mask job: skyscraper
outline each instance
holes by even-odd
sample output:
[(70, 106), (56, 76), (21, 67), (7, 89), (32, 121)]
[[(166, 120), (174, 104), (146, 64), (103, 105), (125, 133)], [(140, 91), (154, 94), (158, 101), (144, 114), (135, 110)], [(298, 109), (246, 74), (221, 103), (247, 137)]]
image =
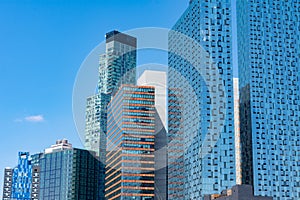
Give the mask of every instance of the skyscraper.
[(300, 24), (300, 1), (284, 1), (280, 0), (266, 1), (250, 0), (252, 1), (237, 1), (238, 60), (239, 69), (241, 142), (242, 160), (242, 183), (253, 185), (255, 195), (271, 196), (275, 199), (285, 200), (292, 199), (300, 199), (300, 165), (299, 161), (300, 153), (300, 142), (299, 144), (300, 130), (299, 120), (300, 114), (300, 61), (299, 57), (300, 45), (300, 38), (299, 34)]
[[(98, 90), (96, 94), (87, 98), (86, 116), (85, 141), (85, 147), (89, 150), (95, 151), (101, 160), (105, 159), (105, 154), (101, 156), (100, 151), (104, 153), (105, 145), (105, 140), (101, 140), (100, 138), (105, 138), (106, 128), (106, 107), (111, 98), (111, 94), (118, 89), (120, 84), (135, 84), (136, 74), (136, 47), (137, 43), (136, 38), (116, 31), (112, 31), (106, 34), (106, 52), (100, 56), (99, 65), (99, 75)], [(100, 136), (103, 132), (103, 137)]]
[(155, 109), (154, 105), (155, 93), (154, 87), (144, 86), (122, 85), (109, 104), (108, 107), (107, 152), (105, 194), (106, 199), (118, 199), (122, 200), (129, 199), (133, 199), (154, 200), (154, 186), (155, 168), (154, 158), (155, 126)]
[(52, 199), (59, 200), (86, 200), (99, 199), (99, 193), (98, 174), (99, 162), (89, 151), (81, 149), (73, 148), (71, 144), (69, 144), (67, 140), (58, 140), (55, 145), (53, 145), (49, 148), (45, 149), (44, 153), (40, 159), (40, 189), (39, 200), (48, 200)]
[[(100, 156), (99, 148), (100, 146), (100, 131), (101, 133), (100, 127), (103, 129), (102, 132), (105, 132), (106, 127), (104, 127), (106, 116), (106, 106), (105, 106), (109, 101), (109, 96), (102, 93), (103, 94), (95, 94), (87, 98), (86, 108), (86, 112), (85, 116), (86, 120), (85, 127), (85, 148), (88, 150), (95, 152), (97, 156)], [(102, 156), (100, 160), (103, 160)]]
[(137, 40), (133, 37), (116, 31), (112, 31), (106, 34), (106, 52), (100, 56), (99, 65), (99, 78), (97, 94), (87, 98), (86, 120), (85, 135), (85, 147), (89, 150), (97, 152), (100, 162), (100, 177), (99, 179), (101, 199), (104, 199), (105, 168), (106, 150), (107, 105), (110, 101), (111, 97), (118, 89), (121, 84), (135, 84), (136, 74), (136, 50)]
[(99, 82), (98, 87), (99, 93), (111, 94), (117, 91), (121, 84), (135, 84), (136, 80), (136, 54), (137, 40), (136, 38), (120, 32), (116, 31), (111, 31), (106, 34), (106, 53), (100, 56), (99, 73)]
[(31, 196), (31, 191), (32, 171), (32, 165), (31, 167), (29, 152), (19, 152), (18, 164), (13, 170), (12, 184), (12, 188), (11, 193), (12, 191), (11, 198), (14, 199), (30, 200)]
[(168, 195), (169, 199), (203, 199), (205, 194), (219, 193), (223, 190), (236, 185), (235, 164), (234, 115), (232, 48), (231, 2), (227, 0), (214, 1), (204, 0), (192, 0), (184, 13), (174, 26), (169, 35), (169, 69), (168, 76), (169, 98), (169, 119), (168, 132), (169, 154)]

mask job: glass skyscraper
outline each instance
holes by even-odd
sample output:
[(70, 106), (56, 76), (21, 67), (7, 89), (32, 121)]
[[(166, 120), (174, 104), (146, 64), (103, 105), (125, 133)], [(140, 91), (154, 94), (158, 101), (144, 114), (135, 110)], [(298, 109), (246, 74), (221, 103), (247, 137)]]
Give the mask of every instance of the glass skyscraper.
[(118, 89), (121, 84), (135, 84), (136, 74), (136, 49), (137, 41), (134, 37), (115, 31), (111, 31), (105, 35), (106, 41), (106, 49), (104, 54), (100, 55), (99, 66), (99, 75), (98, 90), (96, 94), (87, 98), (85, 135), (85, 146), (88, 150), (95, 151), (101, 162), (100, 165), (100, 177), (99, 179), (101, 199), (104, 199), (105, 168), (106, 150), (107, 105), (110, 101), (111, 97)]
[(87, 98), (86, 117), (85, 140), (85, 147), (89, 150), (95, 151), (100, 158), (104, 163), (105, 157), (105, 152), (103, 156), (100, 152), (104, 152), (106, 141), (99, 138), (105, 138), (106, 130), (106, 118), (107, 116), (106, 107), (111, 98), (111, 94), (116, 91), (121, 83), (128, 84), (135, 84), (136, 74), (136, 38), (116, 31), (112, 31), (106, 34), (106, 52), (100, 56), (99, 63), (99, 75), (98, 90), (96, 94)]
[[(100, 154), (99, 150), (100, 144), (100, 134), (101, 132), (105, 133), (106, 131), (106, 127), (104, 126), (106, 123), (106, 106), (109, 101), (109, 95), (101, 94), (97, 93), (87, 98), (86, 108), (86, 112), (85, 116), (86, 120), (85, 127), (85, 149), (95, 152), (98, 157)], [(101, 160), (103, 160), (103, 157), (101, 157)]]
[(12, 188), (11, 193), (12, 191), (11, 197), (12, 199), (23, 200), (30, 200), (31, 196), (31, 190), (32, 172), (32, 168), (30, 160), (29, 152), (19, 152), (19, 155), (18, 164), (13, 170), (12, 184)]
[(154, 87), (148, 86), (144, 86), (122, 85), (119, 90), (112, 99), (108, 106), (107, 151), (106, 164), (106, 172), (105, 195), (106, 199), (127, 200), (135, 199), (146, 200), (154, 200), (154, 188), (155, 166), (154, 160), (155, 122), (155, 92)]
[(300, 112), (300, 36), (299, 32), (300, 28), (300, 2), (297, 0), (288, 1), (280, 0), (266, 1), (252, 0), (246, 1), (238, 0), (237, 6), (238, 54), (240, 98), (240, 125), (242, 160), (242, 182), (253, 185), (255, 195), (271, 196), (275, 199), (282, 200), (300, 199), (300, 126), (299, 122)]
[(40, 189), (39, 200), (90, 200), (99, 199), (99, 193), (98, 174), (99, 162), (89, 151), (75, 148), (65, 140), (60, 140), (56, 142), (56, 144), (51, 146), (51, 148), (45, 149), (45, 152), (40, 159)]
[(231, 10), (232, 6), (230, 0), (191, 0), (187, 9), (169, 33), (169, 59), (168, 85), (169, 89), (168, 152), (168, 199), (203, 199), (204, 195), (208, 194), (221, 193), (222, 190), (230, 188), (236, 184), (235, 163), (234, 116), (233, 79), (232, 48), (232, 19)]
[(121, 84), (135, 84), (136, 78), (136, 54), (137, 40), (136, 38), (117, 31), (111, 31), (105, 35), (106, 41), (106, 53), (100, 56), (99, 73), (99, 82), (98, 87), (99, 93), (111, 94), (116, 92)]

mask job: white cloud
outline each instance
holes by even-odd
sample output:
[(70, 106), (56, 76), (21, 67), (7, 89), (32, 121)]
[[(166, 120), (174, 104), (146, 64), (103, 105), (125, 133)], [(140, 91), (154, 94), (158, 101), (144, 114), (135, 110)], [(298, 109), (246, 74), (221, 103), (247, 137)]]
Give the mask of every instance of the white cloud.
[(32, 116), (28, 116), (24, 118), (26, 121), (31, 122), (43, 122), (44, 120), (44, 119), (43, 115), (34, 115)]

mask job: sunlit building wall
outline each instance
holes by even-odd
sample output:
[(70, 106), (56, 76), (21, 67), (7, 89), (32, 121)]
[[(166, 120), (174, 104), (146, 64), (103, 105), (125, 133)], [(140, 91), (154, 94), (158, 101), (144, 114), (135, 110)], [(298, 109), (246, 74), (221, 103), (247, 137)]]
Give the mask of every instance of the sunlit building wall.
[(148, 69), (143, 72), (137, 80), (137, 85), (142, 86), (151, 86), (155, 88), (155, 109), (156, 113), (155, 114), (155, 143), (154, 147), (155, 151), (154, 153), (155, 157), (154, 159), (155, 163), (155, 200), (167, 200), (167, 173), (168, 175), (167, 168), (167, 130), (166, 132), (167, 126), (167, 72), (163, 71), (151, 70)]
[(232, 8), (231, 1), (225, 0), (216, 1), (210, 0), (192, 0), (184, 13), (173, 27), (169, 34), (169, 70), (168, 74), (169, 100), (169, 122), (168, 126), (169, 144), (168, 195), (169, 199), (203, 199), (206, 194), (222, 193), (220, 191), (230, 188), (236, 184), (234, 116), (233, 75), (232, 52)]
[(236, 171), (236, 182), (238, 185), (242, 184), (241, 169), (241, 154), (240, 147), (241, 149), (240, 142), (240, 129), (239, 110), (239, 91), (238, 82), (238, 78), (233, 78), (234, 88), (234, 119), (235, 127), (234, 125), (235, 131), (235, 145)]
[(300, 47), (300, 37), (299, 33), (300, 21), (300, 1), (288, 1), (278, 0), (268, 1), (250, 0), (248, 1), (237, 1), (237, 25), (239, 80), (240, 102), (240, 122), (242, 173), (242, 180), (243, 184), (249, 184), (253, 185), (255, 195), (270, 196), (277, 200), (281, 200), (300, 199), (300, 144), (299, 140), (300, 136), (300, 127), (299, 123), (300, 111), (300, 61), (299, 57)]
[(154, 87), (148, 86), (144, 86), (122, 85), (118, 92), (114, 96), (108, 106), (107, 141), (106, 173), (105, 190), (105, 195), (106, 199), (118, 199), (122, 200), (139, 199), (151, 200), (154, 199), (154, 190), (155, 164), (154, 159), (155, 127), (155, 91)]
[(31, 165), (29, 152), (19, 152), (18, 164), (13, 170), (12, 190), (12, 193), (11, 198), (13, 199), (17, 199), (30, 200), (31, 196), (31, 192), (32, 172), (32, 165)]

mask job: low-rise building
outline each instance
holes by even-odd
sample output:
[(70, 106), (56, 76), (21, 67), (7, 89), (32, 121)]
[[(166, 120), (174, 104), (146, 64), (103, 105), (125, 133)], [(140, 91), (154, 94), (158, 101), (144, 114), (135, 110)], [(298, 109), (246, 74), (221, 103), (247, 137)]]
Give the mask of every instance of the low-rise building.
[(204, 198), (204, 200), (272, 200), (272, 197), (256, 196), (253, 195), (253, 189), (251, 185), (238, 185), (234, 186), (230, 189), (222, 191), (222, 193), (220, 194), (216, 194), (206, 195)]

